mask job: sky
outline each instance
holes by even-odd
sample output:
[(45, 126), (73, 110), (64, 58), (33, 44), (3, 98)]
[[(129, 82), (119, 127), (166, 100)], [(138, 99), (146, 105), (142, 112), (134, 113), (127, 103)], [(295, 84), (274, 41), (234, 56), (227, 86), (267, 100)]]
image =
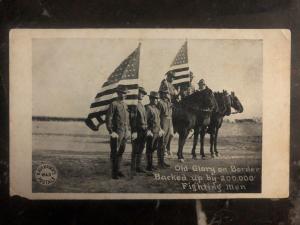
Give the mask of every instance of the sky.
[[(149, 92), (153, 90), (157, 91), (162, 80), (177, 52), (186, 40), (180, 39), (117, 39), (75, 39), (54, 38), (50, 39), (33, 39), (32, 70), (33, 96), (33, 116), (81, 117), (86, 117), (89, 112), (89, 107), (102, 85), (117, 66), (141, 43), (140, 67), (139, 73), (140, 84)], [(189, 65), (194, 74), (194, 86), (201, 78), (205, 79), (207, 85), (214, 91), (234, 91), (244, 106), (244, 113), (231, 115), (231, 119), (242, 118), (262, 117), (262, 69), (263, 64), (262, 55), (262, 40), (202, 39), (188, 39), (188, 51)], [(145, 104), (149, 100), (145, 98)]]

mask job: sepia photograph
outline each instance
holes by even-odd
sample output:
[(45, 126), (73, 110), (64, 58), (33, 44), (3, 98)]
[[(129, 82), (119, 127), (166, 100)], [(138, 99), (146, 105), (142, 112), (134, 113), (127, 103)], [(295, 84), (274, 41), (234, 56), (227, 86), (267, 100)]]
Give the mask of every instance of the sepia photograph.
[[(168, 34), (162, 37), (145, 35), (100, 37), (56, 37), (52, 35), (31, 38), (31, 123), (30, 176), (25, 179), (31, 178), (31, 194), (79, 193), (122, 194), (173, 194), (191, 196), (198, 194), (262, 194), (263, 153), (274, 150), (264, 148), (265, 134), (271, 139), (269, 130), (263, 132), (264, 122), (263, 106), (266, 94), (263, 89), (266, 79), (264, 74), (265, 40), (260, 36), (246, 35), (242, 38), (237, 35), (229, 36), (203, 37), (195, 35), (185, 35), (183, 31), (178, 37)], [(288, 158), (288, 146), (283, 142), (284, 150)]]

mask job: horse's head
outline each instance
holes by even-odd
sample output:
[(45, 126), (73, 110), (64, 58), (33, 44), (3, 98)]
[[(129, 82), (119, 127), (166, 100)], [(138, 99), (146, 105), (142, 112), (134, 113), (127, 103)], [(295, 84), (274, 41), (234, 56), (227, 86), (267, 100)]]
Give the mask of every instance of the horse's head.
[(230, 92), (232, 93), (229, 95), (231, 102), (231, 107), (235, 109), (236, 111), (236, 113), (242, 113), (244, 109), (241, 103), (238, 98), (235, 94), (234, 92)]
[(231, 113), (231, 100), (226, 90), (223, 90), (223, 92), (215, 92), (215, 97), (218, 107), (219, 108), (215, 111), (218, 112), (224, 116), (229, 116)]

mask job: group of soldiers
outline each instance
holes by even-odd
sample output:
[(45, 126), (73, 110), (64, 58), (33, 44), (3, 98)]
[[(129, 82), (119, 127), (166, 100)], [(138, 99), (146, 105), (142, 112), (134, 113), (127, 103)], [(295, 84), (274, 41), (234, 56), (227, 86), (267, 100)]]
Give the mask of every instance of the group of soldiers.
[[(150, 103), (144, 106), (142, 102), (143, 98), (148, 94), (143, 87), (139, 87), (138, 96), (138, 102), (137, 106), (130, 110), (124, 101), (128, 92), (126, 88), (119, 86), (117, 89), (117, 99), (111, 103), (107, 112), (106, 121), (107, 129), (110, 135), (110, 143), (111, 151), (110, 155), (112, 170), (112, 179), (118, 179), (125, 176), (120, 169), (123, 154), (125, 150), (127, 140), (131, 138), (132, 147), (131, 162), (131, 174), (136, 176), (136, 173), (146, 173), (141, 164), (143, 152), (146, 146), (146, 159), (147, 163), (146, 170), (150, 172), (159, 169), (163, 169), (171, 167), (165, 161), (165, 154), (171, 154), (170, 149), (170, 145), (173, 135), (172, 112), (172, 103), (194, 92), (195, 88), (191, 84), (194, 75), (190, 72), (190, 80), (189, 84), (177, 89), (173, 85), (174, 73), (168, 72), (165, 79), (162, 81), (158, 92), (154, 91), (150, 91), (149, 97)], [(205, 82), (202, 78), (198, 83), (200, 91), (206, 88)], [(153, 165), (153, 153), (157, 149), (157, 167)]]

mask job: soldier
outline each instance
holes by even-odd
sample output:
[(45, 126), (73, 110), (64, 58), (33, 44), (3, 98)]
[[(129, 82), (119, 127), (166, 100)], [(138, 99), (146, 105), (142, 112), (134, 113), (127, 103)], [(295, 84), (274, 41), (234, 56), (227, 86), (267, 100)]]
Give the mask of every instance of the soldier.
[(167, 97), (169, 98), (170, 102), (175, 102), (178, 96), (178, 92), (175, 87), (174, 87), (172, 83), (174, 79), (174, 72), (172, 71), (168, 71), (166, 74), (167, 78), (163, 80), (162, 81), (159, 90), (159, 92), (167, 90)]
[(200, 79), (198, 83), (198, 87), (199, 87), (198, 91), (202, 91), (206, 89), (208, 89), (208, 88), (205, 83), (205, 80), (204, 79)]
[[(197, 91), (213, 95), (214, 96), (213, 92), (206, 84), (204, 79), (200, 79), (198, 83), (198, 85), (199, 89)], [(213, 110), (214, 109), (216, 110), (218, 107), (218, 105), (215, 98), (213, 98), (213, 104), (208, 104), (209, 110)]]
[(164, 162), (164, 151), (167, 150), (169, 155), (171, 155), (170, 148), (170, 143), (173, 136), (173, 132), (172, 115), (172, 103), (169, 101), (168, 96), (168, 91), (166, 90), (161, 90), (160, 92), (162, 100), (158, 102), (158, 108), (160, 111), (160, 117), (161, 127), (164, 132), (162, 145), (161, 146), (161, 151), (163, 152), (161, 158), (160, 167), (170, 167), (169, 165)]
[[(162, 81), (159, 89), (160, 96), (162, 92), (167, 92), (164, 97), (168, 99), (170, 103), (177, 103), (180, 97), (179, 92), (180, 94), (180, 86), (178, 92), (172, 83), (175, 76), (173, 71), (168, 71), (166, 74), (167, 78)], [(169, 136), (167, 144), (165, 145), (166, 155), (168, 157), (172, 157), (172, 153), (170, 149), (171, 141), (173, 137), (173, 129), (172, 129)], [(161, 95), (160, 97), (162, 97)]]
[(158, 92), (151, 91), (149, 96), (150, 102), (146, 107), (147, 117), (147, 123), (148, 127), (147, 136), (146, 155), (147, 159), (147, 166), (146, 170), (151, 171), (155, 170), (156, 169), (153, 165), (153, 152), (157, 149), (158, 162), (159, 161), (160, 163), (160, 158), (163, 153), (161, 153), (162, 137), (164, 132), (161, 128), (160, 116), (160, 112), (158, 108), (157, 107), (159, 96)]
[(147, 93), (143, 87), (139, 87), (138, 98), (138, 102), (137, 106), (134, 111), (133, 115), (131, 119), (132, 141), (132, 151), (131, 166), (131, 170), (133, 175), (137, 172), (141, 173), (145, 173), (144, 169), (141, 167), (141, 163), (142, 153), (144, 149), (146, 140), (147, 126), (147, 117), (145, 108), (142, 102), (143, 96), (148, 94)]
[(107, 129), (110, 135), (110, 143), (111, 151), (110, 156), (112, 167), (112, 179), (118, 179), (125, 176), (120, 170), (120, 166), (123, 154), (125, 150), (127, 140), (130, 136), (129, 116), (128, 107), (124, 101), (128, 92), (126, 88), (119, 86), (117, 90), (118, 97), (117, 100), (111, 103), (107, 112), (106, 123)]

